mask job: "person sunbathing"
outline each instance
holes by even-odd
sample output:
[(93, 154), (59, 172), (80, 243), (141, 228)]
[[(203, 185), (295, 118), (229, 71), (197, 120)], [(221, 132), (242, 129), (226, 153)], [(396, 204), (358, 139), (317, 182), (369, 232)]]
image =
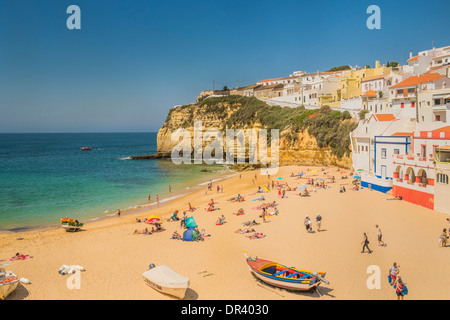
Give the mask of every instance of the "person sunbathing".
[(240, 229), (240, 228), (238, 229), (234, 232), (239, 233), (243, 234), (246, 233), (256, 232), (254, 228), (249, 229), (251, 228)]
[(236, 214), (235, 212), (234, 214), (239, 216), (240, 215), (244, 215), (245, 213), (243, 208), (241, 207)]
[(137, 228), (134, 232), (134, 234), (149, 234), (153, 233), (149, 231), (148, 228), (143, 229), (145, 230), (139, 231)]
[(254, 233), (253, 235), (247, 236), (246, 237), (250, 239), (259, 239), (264, 238), (267, 236), (262, 233)]
[(182, 239), (182, 236), (175, 230), (172, 235), (172, 239)]
[(8, 260), (12, 261), (19, 260), (24, 260), (28, 258), (32, 258), (32, 256), (22, 254), (18, 253), (16, 253), (16, 255)]
[(210, 204), (207, 210), (208, 212), (215, 211), (215, 209), (214, 205)]
[(209, 237), (211, 237), (211, 234), (206, 234), (205, 229), (201, 229), (203, 230), (199, 233), (200, 237), (204, 238)]
[(385, 200), (402, 200), (402, 196), (396, 196), (392, 198), (388, 198)]
[(190, 203), (189, 204), (188, 203), (189, 207), (188, 211), (191, 211), (192, 212), (196, 210), (196, 208), (192, 207)]

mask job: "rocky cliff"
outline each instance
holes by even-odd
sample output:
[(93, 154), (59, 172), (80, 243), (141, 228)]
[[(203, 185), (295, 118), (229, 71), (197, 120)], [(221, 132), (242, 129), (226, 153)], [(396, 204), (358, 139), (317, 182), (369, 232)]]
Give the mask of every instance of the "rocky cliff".
[[(192, 139), (191, 145), (194, 146), (194, 121), (201, 121), (203, 132), (210, 129), (219, 129), (225, 138), (227, 129), (279, 129), (280, 135), (279, 147), (280, 165), (322, 165), (327, 164), (351, 168), (351, 158), (349, 146), (349, 130), (353, 130), (355, 124), (349, 119), (343, 119), (342, 115), (334, 113), (330, 110), (306, 110), (301, 107), (294, 109), (269, 106), (254, 98), (231, 96), (220, 98), (210, 98), (194, 104), (176, 107), (170, 110), (166, 119), (157, 136), (157, 154), (149, 156), (135, 157), (133, 159), (160, 158), (170, 158), (172, 150), (178, 143), (178, 141), (172, 141), (172, 133), (178, 129), (185, 129), (189, 132)], [(339, 134), (342, 142), (336, 143)], [(246, 144), (246, 151), (248, 156), (248, 144)], [(336, 127), (330, 129), (331, 124)], [(203, 142), (203, 149), (207, 143)], [(323, 123), (318, 122), (322, 118)]]

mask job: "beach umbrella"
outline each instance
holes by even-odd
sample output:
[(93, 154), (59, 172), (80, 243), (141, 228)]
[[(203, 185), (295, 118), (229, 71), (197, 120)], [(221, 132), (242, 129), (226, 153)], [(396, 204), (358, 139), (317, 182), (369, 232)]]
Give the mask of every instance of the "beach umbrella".
[(278, 177), (277, 180), (282, 180), (283, 178), (282, 177)]
[(150, 216), (146, 219), (148, 220), (144, 222), (148, 224), (153, 224), (158, 222), (162, 219), (158, 216), (154, 215)]
[(307, 185), (303, 185), (298, 187), (297, 186), (297, 191), (299, 191), (303, 190), (307, 188)]
[(352, 178), (357, 179), (361, 179), (361, 177), (359, 176), (354, 175), (353, 177), (352, 175)]
[(324, 181), (324, 179), (322, 178), (317, 178), (316, 181)]
[(359, 170), (356, 170), (360, 172), (365, 170), (361, 169), (358, 169)]

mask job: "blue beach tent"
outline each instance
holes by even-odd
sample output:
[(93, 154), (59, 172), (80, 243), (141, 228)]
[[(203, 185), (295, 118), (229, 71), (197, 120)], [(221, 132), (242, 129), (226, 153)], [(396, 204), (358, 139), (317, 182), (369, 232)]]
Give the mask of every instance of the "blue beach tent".
[(195, 229), (196, 228), (190, 227), (184, 232), (183, 237), (183, 241), (195, 241), (199, 234), (198, 233)]

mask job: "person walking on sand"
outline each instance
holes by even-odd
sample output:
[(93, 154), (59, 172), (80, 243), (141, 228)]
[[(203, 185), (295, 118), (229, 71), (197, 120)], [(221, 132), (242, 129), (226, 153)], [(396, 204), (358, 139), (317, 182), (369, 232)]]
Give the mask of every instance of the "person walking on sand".
[(119, 217), (120, 219), (121, 212), (119, 208), (117, 211), (118, 218)]
[(306, 229), (308, 232), (312, 231), (312, 227), (311, 225), (312, 223), (308, 215), (306, 215), (304, 222)]
[(378, 240), (378, 244), (382, 246), (386, 246), (386, 245), (382, 240), (382, 235), (381, 228), (377, 225), (376, 224), (377, 232)]
[(366, 233), (364, 233), (363, 238), (363, 242), (360, 244), (363, 244), (362, 252), (360, 253), (364, 253), (365, 252), (365, 248), (367, 248), (370, 255), (371, 252), (372, 254), (372, 250), (370, 250), (369, 246), (368, 248), (369, 241), (367, 236)]
[(396, 283), (398, 274), (399, 272), (399, 267), (395, 261), (391, 267), (390, 266), (388, 280), (391, 286), (392, 286)]
[(262, 217), (264, 223), (266, 223), (266, 218), (265, 220), (266, 216), (266, 208), (263, 208)]
[(321, 231), (321, 227), (322, 215), (321, 217), (320, 213), (317, 213), (316, 219), (317, 231), (319, 232)]
[(400, 275), (398, 275), (398, 280), (397, 278), (396, 286), (395, 291), (396, 289), (397, 300), (403, 300), (404, 298), (404, 294), (405, 296), (408, 292), (407, 288)]

